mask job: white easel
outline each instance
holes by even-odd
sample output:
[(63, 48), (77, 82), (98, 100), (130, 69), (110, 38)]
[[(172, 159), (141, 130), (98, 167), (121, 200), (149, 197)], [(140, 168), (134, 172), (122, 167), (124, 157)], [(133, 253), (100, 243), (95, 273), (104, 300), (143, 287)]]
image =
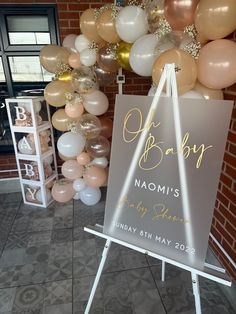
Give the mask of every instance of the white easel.
[[(103, 226), (99, 225), (85, 227), (84, 230), (99, 237), (106, 239), (106, 242), (103, 251), (100, 263), (93, 285), (84, 314), (88, 314), (90, 310), (101, 275), (112, 242), (116, 243), (142, 253), (160, 260), (162, 261), (162, 272), (161, 277), (163, 282), (165, 279), (165, 263), (168, 263), (188, 271), (191, 272), (192, 284), (193, 292), (195, 300), (195, 304), (196, 314), (201, 314), (201, 306), (198, 275), (204, 277), (227, 286), (231, 286), (231, 282), (224, 269), (207, 263), (204, 264), (204, 270), (199, 270), (158, 254), (123, 241), (103, 233)], [(166, 82), (166, 90), (167, 96), (172, 97), (173, 109), (176, 116), (178, 116), (178, 98), (175, 71), (175, 64), (167, 64), (164, 68), (159, 84), (151, 105), (151, 109), (154, 108), (159, 100), (160, 96)], [(178, 132), (179, 126), (175, 120), (176, 138), (178, 142)], [(122, 86), (118, 91), (122, 90)]]

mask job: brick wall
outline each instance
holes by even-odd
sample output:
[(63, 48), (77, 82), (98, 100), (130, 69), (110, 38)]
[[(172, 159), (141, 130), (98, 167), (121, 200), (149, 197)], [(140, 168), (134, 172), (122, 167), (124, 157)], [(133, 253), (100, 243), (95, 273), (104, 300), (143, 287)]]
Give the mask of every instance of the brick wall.
[[(234, 107), (226, 148), (219, 185), (215, 207), (211, 231), (215, 237), (235, 262), (236, 260), (236, 173), (236, 107)], [(1, 1), (0, 3), (56, 3), (58, 7), (58, 11), (60, 31), (61, 41), (68, 34), (79, 34), (79, 17), (82, 12), (88, 8), (95, 7), (100, 7), (106, 3), (113, 3), (112, 0), (102, 1), (104, 0), (95, 0), (92, 4), (90, 0), (77, 1), (63, 0), (45, 0), (41, 1), (35, 0), (19, 0)], [(129, 72), (125, 72), (126, 78), (126, 83), (124, 87), (124, 94), (130, 94), (143, 95), (147, 94), (151, 84), (150, 79), (143, 78)], [(236, 272), (231, 263), (225, 258), (223, 254), (213, 241), (210, 238), (210, 244), (226, 269), (229, 271), (236, 282)], [(115, 97), (118, 91), (117, 83), (104, 88), (104, 91), (108, 97), (110, 102), (110, 109), (108, 114), (112, 115)], [(5, 156), (0, 156), (0, 170), (15, 169), (15, 160), (14, 156)], [(236, 99), (236, 84), (225, 91), (225, 99)], [(0, 178), (16, 176), (15, 172), (4, 173), (0, 174)]]

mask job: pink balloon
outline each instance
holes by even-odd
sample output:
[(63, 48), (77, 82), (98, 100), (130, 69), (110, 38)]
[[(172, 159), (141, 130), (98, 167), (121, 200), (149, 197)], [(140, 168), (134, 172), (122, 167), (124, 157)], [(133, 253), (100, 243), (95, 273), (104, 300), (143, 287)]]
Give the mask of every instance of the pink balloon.
[(79, 118), (83, 113), (84, 111), (84, 107), (82, 103), (76, 101), (76, 99), (67, 103), (65, 107), (65, 113), (66, 113), (68, 117), (75, 119)]
[(99, 167), (99, 166), (92, 165), (87, 168), (83, 177), (86, 184), (91, 187), (100, 187), (104, 185), (106, 183), (107, 179), (107, 173), (104, 168)]
[(109, 104), (107, 96), (102, 92), (99, 90), (95, 90), (92, 92), (84, 95), (84, 102), (83, 104), (86, 111), (96, 116), (102, 115), (108, 110)]
[(61, 180), (56, 181), (53, 186), (51, 191), (53, 199), (61, 203), (67, 202), (71, 200), (75, 194), (76, 193), (74, 189), (73, 188), (73, 182), (65, 179), (61, 179)]
[(74, 180), (78, 178), (82, 177), (83, 171), (83, 166), (79, 164), (76, 160), (68, 160), (63, 163), (61, 170), (62, 173), (67, 179)]
[(78, 52), (74, 53), (71, 53), (68, 58), (68, 62), (71, 67), (75, 69), (77, 69), (81, 66), (80, 57), (80, 53)]
[(83, 152), (78, 156), (77, 157), (77, 162), (81, 165), (86, 165), (90, 163), (91, 159), (88, 153), (84, 152)]
[(77, 36), (76, 34), (70, 34), (66, 36), (63, 41), (62, 46), (66, 48), (71, 52), (76, 52), (75, 44), (75, 40)]
[(236, 43), (230, 40), (224, 39), (218, 39), (220, 40), (215, 40), (208, 43), (200, 50), (200, 52), (197, 64), (198, 64), (198, 79), (201, 83), (209, 88), (216, 89), (221, 89), (230, 86), (236, 82)]

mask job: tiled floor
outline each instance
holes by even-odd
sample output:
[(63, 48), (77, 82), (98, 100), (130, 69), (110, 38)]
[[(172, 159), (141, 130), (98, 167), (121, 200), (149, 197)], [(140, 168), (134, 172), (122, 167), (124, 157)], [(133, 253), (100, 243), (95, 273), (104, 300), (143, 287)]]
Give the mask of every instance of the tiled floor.
[[(0, 264), (0, 314), (82, 314), (97, 270), (104, 244), (103, 240), (83, 231), (83, 227), (89, 224), (103, 223), (105, 195), (105, 190), (102, 201), (94, 207), (88, 207), (79, 201), (62, 204), (55, 203), (46, 209), (24, 205), (22, 202), (20, 193), (0, 195), (0, 249), (1, 253)], [(190, 314), (195, 313), (191, 282), (189, 273), (167, 264), (166, 282), (162, 283), (160, 279), (161, 266), (159, 262), (129, 249), (113, 244), (96, 294), (91, 313), (95, 314), (154, 314), (175, 313)], [(200, 281), (203, 314), (231, 314), (236, 313), (223, 291), (221, 286), (205, 279)]]

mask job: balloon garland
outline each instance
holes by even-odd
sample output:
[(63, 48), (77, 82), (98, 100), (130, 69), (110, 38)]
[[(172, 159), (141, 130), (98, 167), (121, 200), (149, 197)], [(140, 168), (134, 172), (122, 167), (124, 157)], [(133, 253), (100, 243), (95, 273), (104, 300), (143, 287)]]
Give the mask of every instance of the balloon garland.
[(64, 161), (62, 168), (62, 174), (65, 178), (56, 182), (52, 189), (52, 197), (59, 202), (66, 202), (73, 198), (79, 199), (87, 205), (91, 206), (99, 202), (101, 195), (100, 187), (107, 185), (108, 165), (112, 127), (112, 120), (104, 116), (109, 107), (108, 97), (98, 88), (112, 84), (115, 80), (117, 71), (121, 67), (128, 71), (132, 71), (138, 75), (152, 78), (153, 84), (149, 91), (148, 95), (153, 95), (158, 84), (165, 63), (175, 63), (178, 91), (182, 97), (189, 97), (211, 99), (223, 99), (222, 89), (234, 84), (236, 80), (236, 68), (235, 63), (236, 43), (224, 38), (234, 31), (236, 27), (236, 0), (191, 0), (187, 1), (157, 0), (144, 0), (141, 4), (134, 0), (123, 7), (109, 4), (97, 9), (88, 9), (81, 14), (80, 19), (81, 34), (77, 35), (73, 34), (66, 36), (61, 47), (56, 45), (47, 45), (40, 52), (40, 63), (46, 70), (55, 74), (55, 79), (46, 86), (44, 96), (46, 100), (50, 105), (58, 108), (52, 117), (52, 123), (55, 129), (64, 132), (58, 139), (57, 146), (60, 158)]

